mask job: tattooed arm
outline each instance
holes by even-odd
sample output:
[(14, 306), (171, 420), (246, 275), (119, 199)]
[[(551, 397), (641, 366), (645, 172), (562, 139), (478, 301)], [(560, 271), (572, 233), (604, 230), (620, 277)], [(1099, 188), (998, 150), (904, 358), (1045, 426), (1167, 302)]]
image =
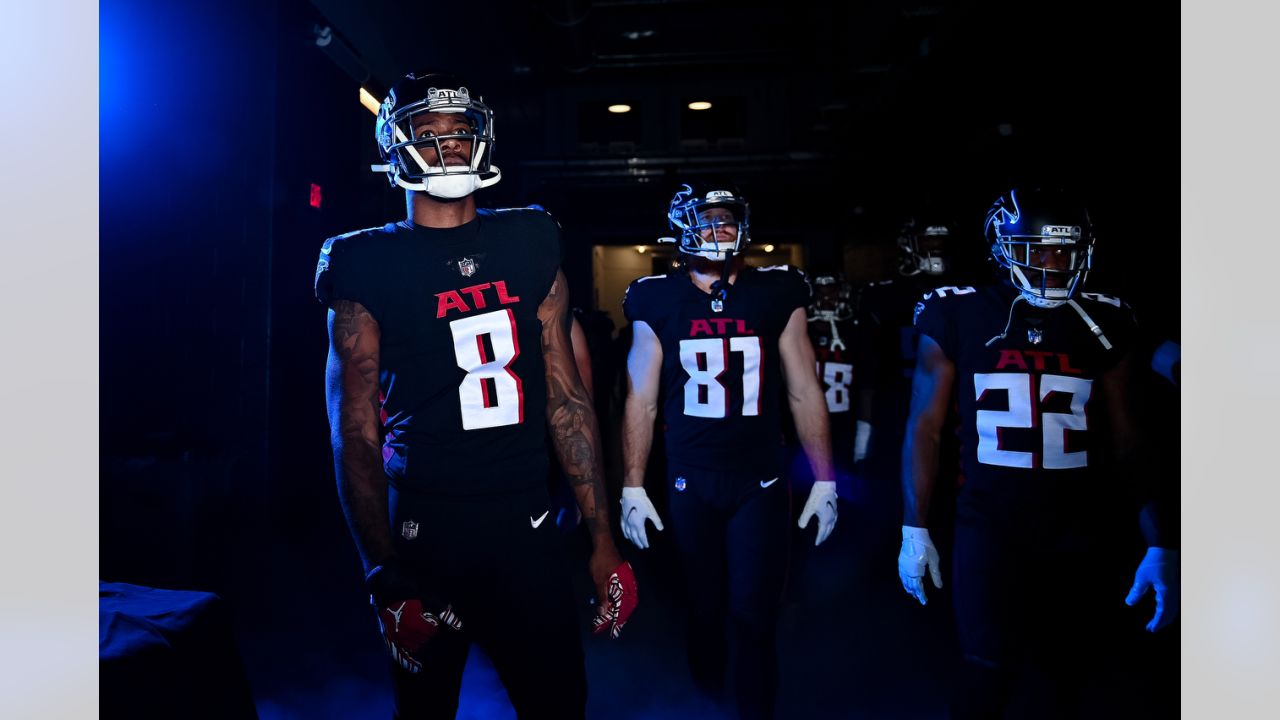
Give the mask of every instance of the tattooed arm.
[(379, 362), (380, 328), (369, 312), (358, 302), (335, 299), (328, 314), (330, 342), (326, 376), (326, 394), (337, 485), (342, 507), (366, 573), (394, 555), (387, 514), (387, 482), (383, 471), (380, 443)]
[(591, 535), (595, 550), (590, 563), (598, 587), (621, 562), (611, 536), (603, 476), (599, 429), (592, 403), (579, 375), (570, 338), (571, 315), (569, 311), (567, 283), (562, 272), (558, 271), (551, 289), (537, 311), (542, 325), (542, 347), (546, 369), (548, 400), (546, 413), (556, 452), (575, 493), (582, 516)]

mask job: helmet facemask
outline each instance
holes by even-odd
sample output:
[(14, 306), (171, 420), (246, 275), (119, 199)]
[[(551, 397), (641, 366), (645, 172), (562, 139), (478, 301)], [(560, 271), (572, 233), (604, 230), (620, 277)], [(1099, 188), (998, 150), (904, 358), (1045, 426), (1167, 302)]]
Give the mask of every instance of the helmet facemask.
[[(1003, 236), (998, 244), (1006, 267), (1010, 270), (1011, 279), (1031, 304), (1038, 307), (1055, 307), (1064, 303), (1073, 296), (1077, 288), (1084, 280), (1091, 266), (1092, 247), (1066, 240), (1051, 242), (1047, 236)], [(1051, 253), (1055, 256), (1062, 256), (1061, 260), (1049, 262), (1044, 259)], [(1074, 227), (1077, 239), (1079, 235), (1079, 227)]]
[(899, 272), (906, 277), (921, 274), (936, 276), (942, 275), (949, 269), (946, 257), (948, 242), (950, 238), (950, 229), (945, 225), (931, 225), (917, 232), (917, 226), (912, 222), (907, 225), (898, 239), (898, 245), (903, 254), (899, 266)]
[[(430, 87), (423, 98), (398, 107), (395, 89), (389, 93), (378, 116), (375, 132), (384, 164), (373, 169), (386, 172), (391, 183), (409, 190), (426, 192), (440, 198), (455, 199), (467, 196), (478, 189), (492, 185), (500, 180), (500, 169), (491, 165), (494, 140), (492, 111), (480, 100), (472, 98), (467, 88), (459, 86), (455, 89)], [(465, 119), (465, 127), (456, 122), (445, 122), (446, 133), (434, 134), (423, 127), (429, 113), (438, 113), (450, 121), (456, 116)], [(470, 149), (470, 159), (465, 158), (465, 149)]]

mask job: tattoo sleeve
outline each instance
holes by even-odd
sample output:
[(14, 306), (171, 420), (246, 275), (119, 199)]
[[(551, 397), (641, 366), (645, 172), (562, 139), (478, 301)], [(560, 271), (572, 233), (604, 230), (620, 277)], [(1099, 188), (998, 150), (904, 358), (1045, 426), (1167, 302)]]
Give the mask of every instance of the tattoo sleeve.
[(326, 395), (337, 486), (341, 506), (366, 572), (394, 554), (387, 512), (387, 482), (382, 467), (380, 435), (379, 363), (380, 329), (371, 314), (359, 303), (345, 300), (335, 300), (328, 315), (330, 342), (326, 375)]
[(608, 505), (605, 493), (599, 428), (593, 406), (578, 373), (570, 337), (571, 315), (569, 311), (567, 286), (563, 273), (558, 270), (555, 281), (539, 308), (538, 314), (542, 324), (542, 346), (546, 370), (548, 401), (546, 410), (549, 427), (556, 453), (575, 493), (580, 510), (593, 539), (609, 535)]

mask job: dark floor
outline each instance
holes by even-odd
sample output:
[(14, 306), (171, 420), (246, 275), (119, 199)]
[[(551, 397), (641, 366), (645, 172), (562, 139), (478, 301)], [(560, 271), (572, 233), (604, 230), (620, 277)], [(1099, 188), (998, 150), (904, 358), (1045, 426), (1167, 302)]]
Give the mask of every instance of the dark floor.
[[(812, 527), (806, 541), (797, 530), (788, 600), (779, 622), (779, 718), (944, 718), (956, 654), (946, 594), (930, 588), (932, 602), (921, 608), (902, 591), (895, 571), (899, 537), (897, 524), (870, 522), (871, 512), (842, 500), (838, 528), (824, 546), (812, 548)], [(352, 571), (354, 556), (344, 529), (336, 522), (294, 523), (301, 528), (273, 548), (281, 571), (272, 574), (276, 586), (263, 589), (272, 602), (248, 611), (239, 607), (239, 645), (262, 719), (390, 718), (389, 682), (375, 623)], [(720, 718), (724, 715), (696, 695), (685, 671), (681, 603), (669, 535), (650, 531), (651, 550), (620, 546), (635, 567), (641, 587), (641, 606), (618, 642), (587, 635), (591, 591), (580, 537), (568, 535), (565, 542), (581, 557), (574, 586), (582, 600), (582, 624), (590, 691), (588, 717), (614, 720), (662, 718)], [(1178, 640), (1175, 628), (1161, 638), (1134, 636), (1131, 644), (1099, 649), (1100, 683), (1091, 691), (1088, 717), (1174, 718), (1178, 705)], [(473, 650), (465, 677), (459, 719), (514, 718), (504, 691), (483, 653)]]

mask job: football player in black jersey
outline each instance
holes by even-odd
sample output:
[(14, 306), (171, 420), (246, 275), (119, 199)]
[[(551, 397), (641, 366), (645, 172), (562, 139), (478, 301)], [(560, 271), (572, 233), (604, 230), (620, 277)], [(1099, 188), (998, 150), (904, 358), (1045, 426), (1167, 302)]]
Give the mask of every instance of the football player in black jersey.
[(493, 164), (493, 113), (467, 86), (449, 75), (409, 75), (387, 94), (374, 129), (388, 179), (406, 191), (407, 219), (329, 239), (322, 248), (316, 279), (317, 297), (330, 308), (327, 396), (338, 491), (393, 664), (397, 718), (454, 718), (470, 641), (486, 649), (520, 718), (583, 718), (585, 711), (585, 672), (569, 578), (560, 556), (547, 488), (548, 429), (595, 545), (589, 566), (600, 600), (595, 630), (617, 636), (636, 603), (635, 578), (610, 539), (596, 416), (574, 363), (566, 282), (559, 268), (559, 225), (540, 209), (478, 210), (473, 192), (499, 181), (500, 171)]
[[(1035, 718), (1071, 714), (1080, 673), (1106, 657), (1109, 638), (1125, 585), (1123, 546), (1114, 528), (1133, 525), (1121, 488), (1147, 480), (1136, 460), (1137, 430), (1129, 396), (1135, 324), (1128, 306), (1116, 297), (1081, 291), (1093, 253), (1094, 231), (1084, 205), (1061, 192), (1011, 190), (988, 211), (985, 230), (995, 260), (1008, 271), (1009, 281), (986, 287), (940, 287), (926, 294), (915, 312), (920, 338), (906, 438), (902, 451), (904, 512), (899, 570), (904, 589), (925, 604), (925, 575), (942, 587), (938, 556), (925, 523), (936, 474), (940, 431), (949, 406), (957, 401), (961, 426), (963, 482), (958, 498), (952, 583), (958, 634), (965, 663), (953, 710), (959, 717), (1000, 717), (1019, 681), (1046, 683), (1051, 692), (1045, 707), (1030, 711)], [(1126, 601), (1133, 605), (1150, 589), (1155, 589), (1155, 612), (1146, 629), (1153, 631), (1172, 623), (1178, 612), (1178, 557), (1172, 529), (1162, 523), (1158, 503), (1146, 502), (1138, 514), (1147, 545)]]
[[(865, 441), (869, 407), (855, 391), (855, 376), (861, 373), (861, 367), (854, 367), (861, 340), (853, 311), (841, 290), (846, 286), (835, 274), (822, 274), (813, 277), (814, 300), (809, 309), (808, 334), (817, 362), (817, 374), (824, 393), (828, 415), (834, 466), (838, 483), (855, 503), (865, 501), (865, 490), (853, 484), (854, 464), (866, 453)], [(799, 469), (801, 476), (807, 475), (802, 464)]]
[(925, 292), (940, 286), (968, 284), (959, 279), (954, 254), (955, 235), (952, 225), (933, 213), (921, 213), (918, 218), (908, 219), (899, 230), (897, 241), (897, 277), (868, 284), (858, 293), (857, 316), (862, 339), (857, 359), (860, 367), (855, 392), (867, 411), (856, 427), (855, 460), (862, 461), (872, 489), (878, 491), (877, 502), (891, 508), (890, 517), (897, 515), (902, 435), (909, 407), (911, 380), (916, 359), (916, 330), (913, 323), (915, 306)]
[(790, 510), (789, 484), (782, 473), (780, 404), (785, 396), (816, 479), (799, 520), (802, 529), (818, 518), (815, 545), (825, 540), (835, 525), (837, 514), (826, 409), (806, 331), (810, 291), (802, 273), (790, 267), (745, 268), (742, 255), (749, 240), (748, 204), (738, 191), (724, 184), (685, 185), (676, 193), (667, 215), (685, 265), (668, 274), (637, 279), (628, 287), (623, 309), (633, 324), (634, 338), (627, 361), (628, 393), (624, 409), (622, 519), (624, 535), (640, 548), (648, 548), (646, 520), (662, 531), (662, 523), (643, 486), (657, 409), (662, 404), (668, 460), (669, 511), (689, 590), (690, 613), (688, 647), (691, 671), (698, 687), (714, 697), (720, 694), (729, 657), (737, 710), (744, 717), (772, 717), (776, 685), (775, 625), (786, 573)]

